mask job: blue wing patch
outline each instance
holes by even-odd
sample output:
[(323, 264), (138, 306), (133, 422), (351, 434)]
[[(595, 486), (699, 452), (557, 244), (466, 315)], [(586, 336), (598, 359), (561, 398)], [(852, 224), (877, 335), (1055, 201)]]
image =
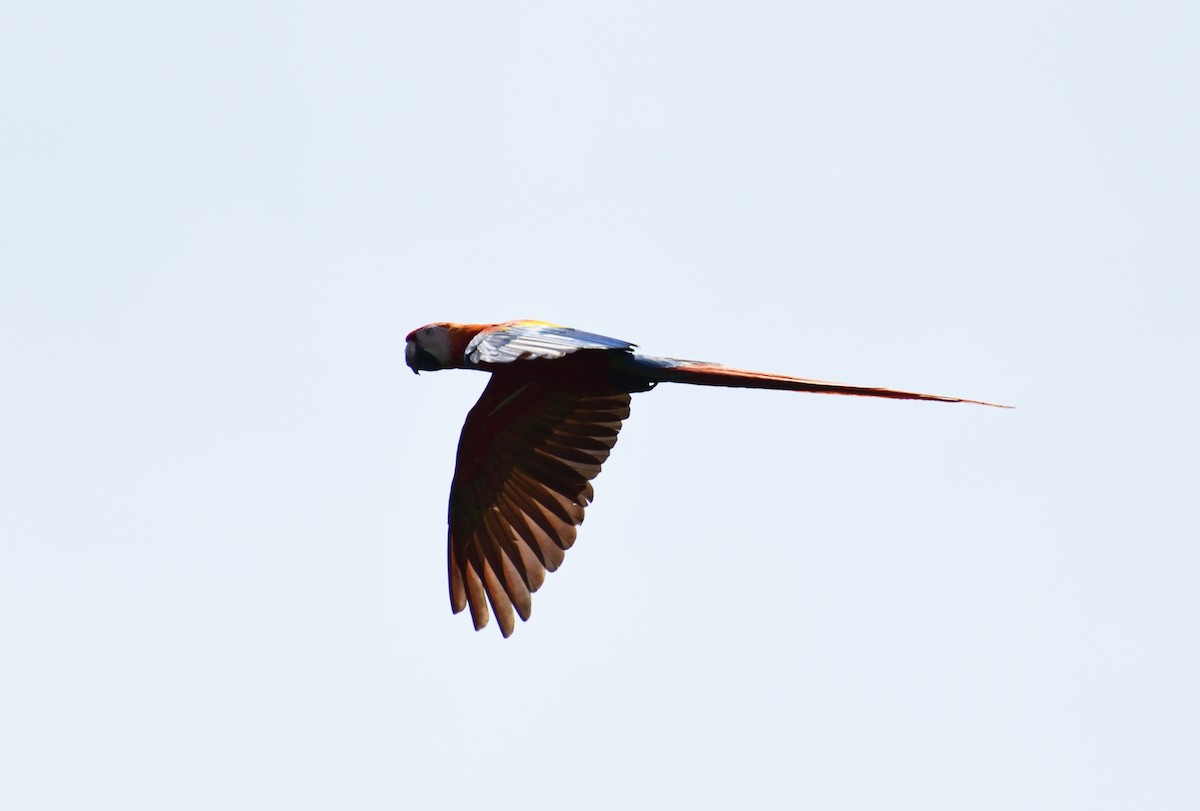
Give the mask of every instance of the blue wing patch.
[(505, 363), (527, 359), (556, 359), (579, 350), (600, 349), (631, 351), (635, 345), (626, 341), (547, 323), (531, 321), (509, 322), (479, 333), (468, 344), (464, 358), (469, 364), (490, 363)]

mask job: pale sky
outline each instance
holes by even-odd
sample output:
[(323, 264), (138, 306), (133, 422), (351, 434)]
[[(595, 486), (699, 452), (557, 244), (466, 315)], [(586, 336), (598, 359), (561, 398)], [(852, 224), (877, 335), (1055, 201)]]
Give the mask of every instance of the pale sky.
[[(0, 30), (0, 809), (790, 808), (924, 811), (1200, 808), (1200, 537), (1196, 366), (1200, 292), (1200, 5), (1182, 2), (852, 3), (67, 3), (6, 5)], [(445, 570), (445, 508), (459, 426), (487, 379), (469, 371), (413, 376), (403, 365), (404, 334), (427, 321), (497, 321), (538, 318), (634, 341), (649, 352), (853, 383), (907, 388), (1015, 404), (1018, 410), (668, 386), (638, 396), (576, 544), (510, 640), (449, 612)]]

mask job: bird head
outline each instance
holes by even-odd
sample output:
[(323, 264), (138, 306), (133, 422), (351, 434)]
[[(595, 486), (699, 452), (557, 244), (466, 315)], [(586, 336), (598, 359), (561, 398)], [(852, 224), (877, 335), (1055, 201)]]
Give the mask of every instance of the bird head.
[(454, 366), (453, 349), (453, 325), (442, 323), (433, 323), (414, 330), (407, 335), (405, 355), (407, 365), (416, 373), (423, 371), (436, 371)]

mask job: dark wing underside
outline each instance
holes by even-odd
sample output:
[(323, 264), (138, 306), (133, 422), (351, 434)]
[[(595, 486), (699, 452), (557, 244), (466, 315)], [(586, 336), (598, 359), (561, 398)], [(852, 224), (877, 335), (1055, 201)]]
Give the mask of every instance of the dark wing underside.
[(522, 383), (494, 375), (468, 416), (461, 435), (449, 507), (449, 574), (451, 603), (455, 614), (469, 606), (476, 630), (489, 623), (489, 602), (505, 637), (514, 631), (514, 612), (526, 621), (531, 612), (531, 594), (541, 586), (547, 572), (556, 570), (574, 541), (586, 507), (594, 495), (591, 483), (614, 446), (623, 420), (629, 415), (630, 394), (615, 392), (585, 393), (556, 387)]

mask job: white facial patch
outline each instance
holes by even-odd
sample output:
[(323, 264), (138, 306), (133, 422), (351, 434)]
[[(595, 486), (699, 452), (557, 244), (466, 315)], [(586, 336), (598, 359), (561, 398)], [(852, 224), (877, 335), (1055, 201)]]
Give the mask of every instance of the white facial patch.
[(423, 349), (431, 355), (443, 366), (453, 366), (451, 355), (451, 340), (449, 331), (446, 327), (438, 325), (430, 325), (420, 329), (414, 337), (416, 343)]

